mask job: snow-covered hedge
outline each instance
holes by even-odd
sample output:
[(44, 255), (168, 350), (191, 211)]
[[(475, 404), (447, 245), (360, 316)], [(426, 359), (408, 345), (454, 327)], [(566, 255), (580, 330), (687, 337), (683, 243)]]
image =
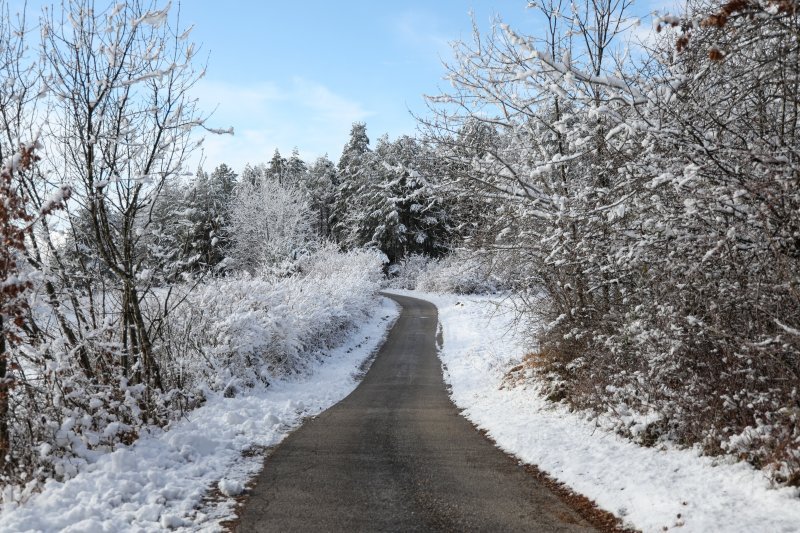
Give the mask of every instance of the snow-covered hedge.
[(432, 260), (429, 256), (418, 254), (410, 254), (398, 262), (390, 266), (388, 274), (390, 279), (389, 284), (391, 288), (412, 290), (416, 287), (419, 276), (429, 268)]
[(473, 294), (490, 293), (509, 288), (512, 277), (500, 271), (490, 258), (464, 252), (455, 252), (447, 256), (434, 260), (422, 255), (410, 255), (394, 266), (391, 272), (390, 286), (399, 289), (414, 289), (422, 291), (438, 293)]
[(457, 253), (432, 262), (426, 270), (421, 273), (417, 279), (416, 289), (427, 292), (469, 294), (493, 292), (498, 289), (500, 284), (498, 279), (491, 275), (488, 265), (479, 258)]
[(299, 274), (284, 278), (252, 276), (246, 273), (212, 280), (189, 294), (171, 320), (168, 340), (171, 349), (162, 351), (170, 357), (162, 363), (162, 368), (169, 369), (169, 379), (183, 390), (200, 391), (205, 387), (231, 395), (259, 382), (268, 383), (274, 378), (302, 370), (310, 358), (319, 357), (339, 340), (346, 330), (363, 319), (381, 285), (384, 255), (375, 251), (354, 251), (341, 254), (332, 247), (324, 247), (317, 252), (300, 260), (297, 266)]

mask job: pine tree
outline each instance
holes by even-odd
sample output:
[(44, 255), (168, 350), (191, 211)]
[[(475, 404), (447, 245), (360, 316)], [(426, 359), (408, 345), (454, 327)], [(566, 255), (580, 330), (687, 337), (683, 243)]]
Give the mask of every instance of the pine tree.
[(338, 176), (335, 164), (326, 155), (317, 159), (308, 171), (307, 188), (310, 202), (309, 206), (314, 215), (312, 226), (316, 234), (323, 239), (331, 238), (331, 229), (330, 220), (335, 202), (338, 182)]
[(336, 193), (335, 201), (330, 223), (335, 240), (343, 247), (354, 247), (364, 245), (368, 240), (360, 230), (366, 213), (361, 208), (361, 204), (369, 184), (374, 177), (374, 168), (372, 155), (365, 123), (354, 123), (351, 129), (350, 138), (344, 148), (338, 165), (339, 175), (339, 182)]
[(269, 173), (269, 171), (266, 165), (262, 163), (253, 166), (247, 163), (241, 174), (241, 181), (246, 181), (254, 185), (266, 179)]
[(215, 267), (223, 261), (229, 240), (226, 230), (229, 220), (229, 208), (237, 176), (233, 170), (224, 163), (220, 164), (210, 175), (199, 169), (187, 202), (188, 216), (191, 227), (187, 245), (187, 253), (197, 257), (198, 264), (205, 268)]
[(274, 152), (273, 156), (268, 165), (267, 177), (276, 181), (283, 186), (285, 175), (287, 162), (285, 158), (282, 157), (277, 147)]
[(434, 167), (429, 163), (433, 158), (419, 142), (408, 136), (403, 136), (392, 142), (385, 135), (378, 142), (375, 152), (378, 179), (371, 185), (366, 196), (367, 206), (364, 232), (370, 235), (368, 244), (382, 249), (391, 262), (397, 262), (410, 254), (439, 255), (446, 249), (450, 231), (449, 220), (442, 197), (439, 193), (437, 179), (431, 172)]
[(303, 187), (308, 177), (308, 166), (300, 157), (298, 148), (295, 146), (290, 157), (286, 162), (284, 169), (284, 184)]

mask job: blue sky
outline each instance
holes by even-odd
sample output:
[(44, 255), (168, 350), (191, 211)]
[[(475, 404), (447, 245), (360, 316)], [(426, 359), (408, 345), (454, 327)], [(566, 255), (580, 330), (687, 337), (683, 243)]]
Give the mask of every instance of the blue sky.
[(346, 1), (247, 1), (211, 2), (191, 0), (181, 4), (181, 17), (186, 24), (195, 23), (193, 38), (209, 56), (207, 76), (196, 91), (204, 109), (217, 109), (210, 123), (216, 127), (234, 126), (234, 137), (208, 136), (204, 144), (206, 169), (223, 161), (238, 170), (247, 162), (256, 163), (269, 160), (276, 146), (286, 156), (296, 146), (308, 161), (327, 152), (336, 161), (355, 121), (366, 121), (371, 140), (386, 132), (392, 137), (415, 131), (415, 122), (408, 110), (424, 112), (423, 93), (436, 93), (443, 76), (442, 60), (450, 56), (449, 42), (471, 36), (470, 9), (483, 29), (489, 28), (494, 13), (523, 30), (533, 22), (524, 0), (470, 2), (462, 0)]
[[(207, 171), (224, 162), (238, 171), (247, 163), (268, 162), (276, 147), (287, 157), (295, 146), (307, 162), (326, 153), (336, 162), (354, 121), (365, 121), (372, 141), (387, 132), (391, 138), (404, 134), (414, 134), (417, 126), (410, 112), (425, 114), (424, 94), (438, 94), (438, 87), (447, 87), (442, 61), (450, 58), (450, 42), (471, 37), (473, 12), (480, 31), (489, 31), (494, 17), (499, 16), (522, 34), (536, 34), (535, 13), (527, 9), (527, 0), (181, 0), (172, 0), (173, 16), (179, 7), (181, 29), (194, 24), (192, 40), (201, 47), (200, 58), (208, 58), (207, 75), (194, 90), (202, 109), (213, 113), (208, 126), (220, 128), (234, 127), (235, 136), (206, 135), (202, 154), (197, 153), (188, 164), (192, 172), (203, 157), (203, 166)], [(682, 0), (638, 0), (637, 12), (642, 15)], [(56, 3), (60, 0), (27, 0), (29, 12), (34, 15), (42, 4)], [(20, 9), (26, 0), (11, 0), (12, 9)], [(96, 5), (106, 7), (107, 0), (96, 0)], [(155, 0), (159, 7), (169, 0)]]

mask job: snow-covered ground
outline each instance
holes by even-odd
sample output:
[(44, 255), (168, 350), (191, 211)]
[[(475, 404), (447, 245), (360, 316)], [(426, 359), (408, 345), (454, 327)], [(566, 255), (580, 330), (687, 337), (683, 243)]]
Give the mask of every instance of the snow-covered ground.
[[(262, 457), (258, 454), (249, 458), (242, 455), (248, 448), (275, 446), (306, 417), (316, 415), (348, 395), (357, 386), (362, 364), (382, 344), (389, 327), (399, 314), (397, 305), (382, 297), (370, 319), (308, 374), (278, 382), (265, 389), (251, 391), (234, 398), (214, 396), (202, 407), (187, 414), (186, 419), (172, 425), (169, 429), (142, 436), (132, 445), (102, 456), (73, 478), (63, 483), (50, 481), (44, 490), (20, 506), (8, 505), (0, 511), (0, 532), (55, 531), (80, 532), (178, 530), (218, 530), (220, 521), (231, 518), (235, 503), (232, 497), (240, 493), (248, 480), (261, 469)], [(203, 500), (214, 486), (226, 497), (213, 502)]]
[(627, 524), (647, 532), (677, 529), (683, 532), (800, 532), (800, 490), (788, 488), (774, 489), (763, 474), (743, 463), (729, 463), (724, 460), (701, 456), (693, 450), (643, 448), (599, 427), (586, 416), (546, 402), (534, 387), (500, 388), (503, 376), (525, 353), (522, 331), (515, 330), (509, 306), (497, 308), (487, 297), (439, 295), (405, 291), (391, 291), (428, 300), (438, 306), (443, 339), (440, 355), (445, 371), (445, 378), (452, 388), (452, 399), (468, 419), (487, 432), (499, 447), (526, 463), (533, 464), (573, 489), (596, 501), (599, 506), (622, 518)]

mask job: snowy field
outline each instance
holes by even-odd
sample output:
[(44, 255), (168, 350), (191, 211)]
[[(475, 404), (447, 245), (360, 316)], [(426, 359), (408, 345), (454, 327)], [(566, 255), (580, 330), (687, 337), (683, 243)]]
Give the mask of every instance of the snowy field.
[(724, 459), (703, 457), (693, 450), (643, 448), (601, 428), (587, 417), (544, 401), (535, 387), (500, 388), (503, 377), (509, 368), (520, 361), (525, 352), (522, 332), (514, 329), (509, 307), (497, 307), (486, 297), (439, 295), (409, 291), (391, 291), (428, 300), (437, 305), (444, 340), (440, 355), (445, 371), (445, 380), (452, 386), (452, 399), (468, 419), (481, 428), (504, 450), (526, 463), (533, 464), (624, 520), (626, 524), (647, 532), (677, 529), (682, 532), (800, 532), (800, 490), (787, 488), (774, 489), (763, 474), (743, 463), (727, 464)]
[[(364, 362), (382, 344), (389, 327), (399, 314), (398, 307), (389, 299), (381, 298), (369, 320), (307, 375), (275, 383), (266, 389), (254, 390), (235, 398), (214, 395), (206, 404), (166, 430), (141, 437), (136, 443), (102, 456), (73, 478), (64, 483), (49, 481), (42, 493), (34, 496), (22, 506), (7, 506), (0, 511), (0, 532), (52, 531), (85, 532), (149, 531), (166, 529), (216, 531), (221, 521), (232, 518), (235, 503), (232, 497), (241, 493), (246, 482), (261, 469), (262, 456), (244, 457), (242, 453), (254, 447), (275, 446), (306, 417), (316, 415), (342, 399), (356, 387)], [(212, 503), (203, 500), (216, 487), (225, 497)]]

